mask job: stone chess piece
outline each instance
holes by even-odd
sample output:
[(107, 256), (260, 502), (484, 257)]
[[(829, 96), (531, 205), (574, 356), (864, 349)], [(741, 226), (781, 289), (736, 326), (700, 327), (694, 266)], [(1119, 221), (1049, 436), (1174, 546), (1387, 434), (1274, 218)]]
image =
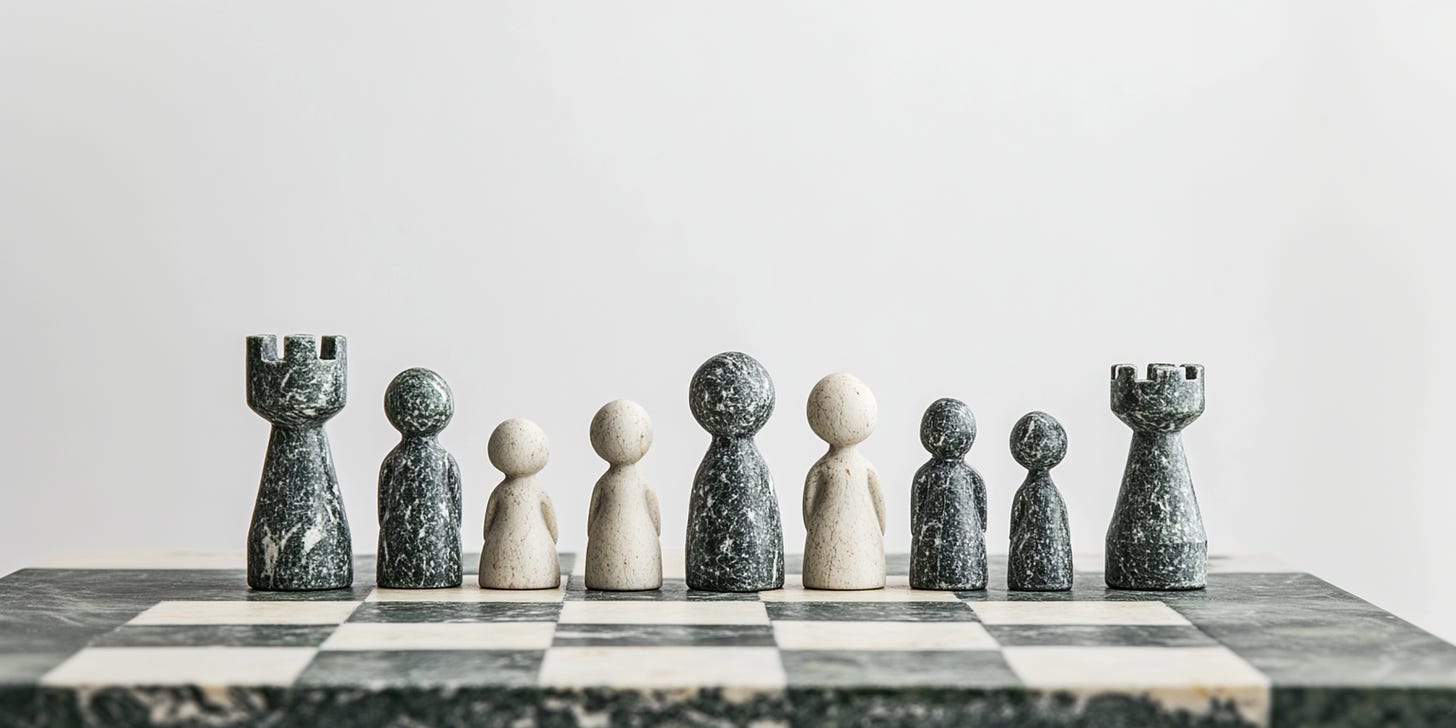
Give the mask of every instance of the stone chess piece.
[(856, 590), (884, 588), (886, 576), (884, 546), (885, 513), (883, 496), (877, 471), (856, 447), (870, 436), (877, 422), (877, 404), (872, 392), (863, 382), (849, 373), (836, 373), (823, 377), (810, 392), (806, 409), (812, 431), (829, 445), (828, 451), (808, 471), (803, 497), (803, 515), (807, 533), (803, 559), (803, 586), (814, 589)]
[(451, 420), (454, 409), (453, 394), (443, 378), (429, 369), (411, 368), (396, 376), (385, 393), (385, 412), (391, 424), (402, 434), (400, 442), (386, 457), (381, 466), (378, 485), (379, 534), (376, 573), (378, 586), (389, 588), (424, 589), (460, 586), (462, 580), (461, 509), (461, 476), (456, 460), (437, 442), (437, 436)]
[(977, 428), (973, 413), (965, 403), (953, 398), (943, 398), (931, 403), (922, 417), (920, 436), (923, 447), (933, 456), (915, 474), (911, 490), (911, 521), (912, 543), (910, 567), (910, 586), (916, 589), (943, 590), (981, 590), (987, 586), (986, 521), (986, 488), (982, 476), (963, 460), (976, 438)]
[(1015, 591), (1067, 591), (1073, 587), (1073, 562), (1070, 533), (1066, 506), (1050, 474), (1050, 470), (1064, 458), (1067, 447), (1067, 437), (1064, 429), (1055, 418), (1043, 412), (1031, 412), (1021, 418), (1012, 429), (1010, 446), (1014, 459), (1029, 472), (1013, 499), (1008, 560), (1008, 589)]
[(651, 420), (644, 407), (627, 400), (616, 400), (602, 407), (593, 418), (589, 432), (593, 450), (610, 465), (594, 487), (589, 506), (587, 530), (588, 538), (585, 556), (585, 585), (588, 589), (626, 591), (659, 589), (662, 584), (662, 561), (660, 541), (660, 517), (657, 497), (636, 465), (652, 445), (653, 430)]
[(247, 337), (246, 373), (248, 406), (272, 425), (260, 486), (248, 534), (248, 583), (253, 589), (276, 591), (307, 591), (350, 587), (353, 577), (351, 538), (338, 481), (323, 425), (345, 406), (347, 397), (346, 339), (341, 336), (323, 336), (321, 342), (311, 335), (285, 336), (282, 359), (278, 357), (276, 336)]
[(1207, 540), (1180, 433), (1205, 410), (1205, 375), (1201, 365), (1148, 364), (1146, 380), (1137, 380), (1135, 368), (1127, 364), (1112, 367), (1111, 410), (1134, 431), (1115, 510), (1106, 537), (1106, 582), (1109, 587), (1140, 590), (1180, 590), (1204, 588), (1207, 569)]
[(535, 477), (548, 463), (549, 447), (545, 433), (534, 422), (524, 419), (510, 419), (500, 424), (491, 435), (488, 445), (489, 460), (506, 476), (490, 494), (485, 515), (484, 537), (479, 570), (479, 583), (482, 588), (523, 590), (557, 588), (560, 584), (560, 570), (557, 549), (558, 529), (552, 501)]
[(691, 589), (725, 592), (750, 592), (782, 588), (784, 577), (784, 548), (780, 510), (769, 470), (752, 437), (767, 423), (775, 405), (775, 391), (767, 370), (756, 360), (744, 353), (728, 352), (711, 357), (694, 373), (689, 390), (689, 406), (695, 419), (713, 438), (694, 478), (690, 499), (686, 540), (686, 581)]

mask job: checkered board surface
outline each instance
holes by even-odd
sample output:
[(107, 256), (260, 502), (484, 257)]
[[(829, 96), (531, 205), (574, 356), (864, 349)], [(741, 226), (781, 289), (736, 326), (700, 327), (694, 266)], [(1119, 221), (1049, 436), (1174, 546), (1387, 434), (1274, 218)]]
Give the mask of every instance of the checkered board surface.
[(240, 568), (210, 569), (207, 557), (170, 569), (126, 570), (62, 561), (0, 579), (0, 603), (24, 583), (51, 580), (54, 593), (85, 592), (109, 577), (124, 608), (68, 653), (34, 670), (39, 686), (87, 690), (114, 685), (336, 687), (382, 690), (399, 687), (496, 687), (629, 692), (719, 690), (735, 695), (781, 695), (794, 690), (866, 689), (892, 698), (900, 691), (947, 688), (1054, 695), (1074, 703), (1105, 695), (1129, 696), (1177, 716), (1232, 716), (1232, 723), (1268, 724), (1276, 713), (1272, 699), (1281, 683), (1302, 688), (1326, 679), (1342, 684), (1400, 685), (1399, 672), (1379, 658), (1397, 632), (1444, 664), (1456, 667), (1456, 649), (1307, 574), (1299, 574), (1262, 560), (1214, 558), (1207, 590), (1175, 594), (1106, 590), (1095, 558), (1079, 559), (1076, 589), (1063, 593), (1007, 593), (1004, 559), (992, 559), (991, 588), (976, 593), (910, 590), (907, 557), (890, 555), (886, 589), (850, 592), (804, 590), (797, 574), (800, 559), (790, 556), (785, 589), (747, 594), (704, 593), (686, 589), (680, 554), (666, 554), (664, 587), (653, 592), (602, 592), (583, 589), (581, 560), (565, 553), (561, 588), (536, 591), (482, 590), (468, 574), (462, 587), (442, 590), (390, 590), (372, 586), (373, 559), (358, 557), (356, 586), (350, 590), (291, 594), (248, 591)]

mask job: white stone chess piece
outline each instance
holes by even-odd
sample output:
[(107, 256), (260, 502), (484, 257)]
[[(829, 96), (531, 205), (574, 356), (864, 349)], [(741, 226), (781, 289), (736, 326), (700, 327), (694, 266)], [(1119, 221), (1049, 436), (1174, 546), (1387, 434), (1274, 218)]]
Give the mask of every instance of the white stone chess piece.
[(806, 588), (844, 590), (884, 588), (885, 580), (884, 531), (885, 525), (884, 502), (877, 471), (855, 447), (871, 434), (877, 422), (877, 405), (873, 394), (863, 382), (846, 372), (827, 375), (816, 384), (808, 399), (807, 414), (812, 431), (829, 444), (829, 450), (808, 472), (803, 499), (803, 512), (807, 533), (803, 567), (803, 583)]
[(597, 454), (609, 463), (609, 468), (593, 488), (588, 515), (588, 539), (585, 558), (585, 584), (588, 589), (626, 591), (659, 589), (662, 584), (659, 507), (657, 497), (635, 465), (651, 447), (653, 432), (651, 420), (644, 408), (629, 400), (616, 400), (602, 407), (593, 418), (590, 428), (590, 441)]
[(558, 533), (556, 517), (550, 497), (539, 484), (536, 475), (546, 466), (549, 456), (548, 442), (544, 431), (531, 420), (511, 419), (500, 424), (489, 438), (488, 453), (491, 463), (506, 476), (490, 495), (485, 513), (484, 537), (479, 570), (479, 583), (482, 588), (505, 589), (536, 589), (557, 588), (560, 583), (560, 570), (556, 544)]

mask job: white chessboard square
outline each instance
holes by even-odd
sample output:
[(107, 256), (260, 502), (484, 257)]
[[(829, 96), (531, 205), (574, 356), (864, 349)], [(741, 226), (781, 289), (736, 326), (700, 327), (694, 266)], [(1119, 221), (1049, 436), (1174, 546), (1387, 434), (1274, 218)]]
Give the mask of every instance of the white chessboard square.
[(1113, 692), (1122, 694), (1131, 693), (1149, 698), (1170, 709), (1188, 711), (1196, 715), (1207, 711), (1213, 697), (1233, 703), (1243, 717), (1257, 724), (1267, 723), (1270, 704), (1270, 680), (1225, 647), (1098, 646), (1094, 647), (1029, 646), (1003, 648), (1002, 657), (1028, 688), (1089, 696)]
[(551, 646), (556, 623), (548, 622), (443, 623), (354, 623), (341, 624), (319, 648), (325, 651), (371, 650), (405, 651), (410, 650), (544, 650)]
[(782, 690), (786, 685), (786, 677), (777, 648), (768, 647), (558, 647), (548, 650), (542, 662), (540, 684), (546, 687), (604, 687), (626, 689), (679, 689), (694, 690), (707, 687), (731, 687), (730, 692), (757, 693)]
[(933, 651), (993, 650), (999, 646), (980, 623), (971, 622), (824, 621), (774, 621), (773, 626), (776, 644), (783, 650), (866, 650)]
[(968, 603), (983, 624), (992, 625), (1141, 625), (1186, 626), (1191, 624), (1187, 619), (1160, 601), (1049, 601), (1045, 602), (1025, 601), (987, 601)]
[(403, 589), (377, 588), (364, 600), (371, 602), (427, 602), (504, 603), (558, 603), (564, 601), (568, 577), (563, 576), (560, 585), (554, 589), (512, 590), (484, 589), (470, 576), (460, 587), (439, 589)]
[(908, 575), (892, 575), (887, 577), (885, 587), (881, 589), (857, 590), (821, 590), (804, 588), (801, 575), (791, 574), (785, 576), (785, 583), (782, 589), (759, 592), (760, 599), (767, 602), (918, 602), (958, 601), (953, 592), (910, 589)]
[(562, 624), (642, 624), (665, 625), (768, 625), (769, 621), (763, 602), (753, 601), (567, 601), (562, 607), (558, 622)]
[(94, 647), (84, 649), (45, 675), (40, 682), (47, 685), (86, 686), (122, 685), (167, 686), (192, 685), (206, 687), (278, 685), (290, 685), (313, 659), (316, 649), (308, 647)]
[(358, 606), (358, 602), (348, 601), (161, 601), (133, 618), (128, 624), (135, 625), (245, 625), (288, 624), (338, 624), (344, 622)]

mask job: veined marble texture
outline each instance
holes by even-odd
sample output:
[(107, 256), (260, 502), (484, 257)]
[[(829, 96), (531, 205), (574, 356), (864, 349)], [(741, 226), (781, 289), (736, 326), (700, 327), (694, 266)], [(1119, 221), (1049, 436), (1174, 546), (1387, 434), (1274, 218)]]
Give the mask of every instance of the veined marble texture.
[(470, 577), (459, 587), (431, 590), (382, 589), (375, 586), (373, 557), (357, 556), (358, 584), (347, 590), (271, 593), (246, 588), (244, 561), (234, 554), (231, 568), (195, 568), (199, 564), (227, 564), (226, 558), (189, 554), (73, 555), (0, 578), (0, 725), (318, 726), (654, 724), (694, 725), (1285, 726), (1443, 725), (1456, 711), (1456, 648), (1319, 579), (1262, 558), (1212, 558), (1205, 590), (1151, 592), (1106, 588), (1095, 557), (1080, 556), (1070, 591), (1008, 592), (1005, 557), (990, 557), (986, 589), (956, 592), (911, 589), (909, 554), (886, 554), (887, 588), (845, 592), (804, 589), (793, 553), (783, 589), (708, 597), (684, 585), (682, 558), (668, 552), (662, 590), (611, 593), (584, 589), (580, 558), (561, 554), (559, 587), (530, 592), (480, 589)]

